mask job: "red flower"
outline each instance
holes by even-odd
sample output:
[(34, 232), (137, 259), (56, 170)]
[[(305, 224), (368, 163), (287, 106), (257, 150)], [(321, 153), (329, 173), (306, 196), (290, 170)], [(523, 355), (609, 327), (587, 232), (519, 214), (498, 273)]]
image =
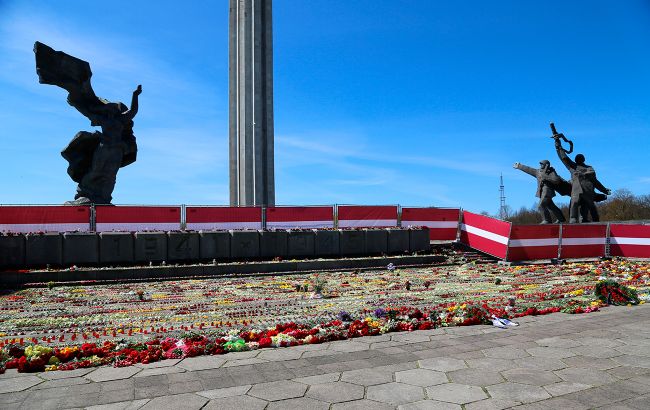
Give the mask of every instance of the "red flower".
[(264, 338), (260, 338), (258, 344), (259, 342), (259, 347), (262, 348), (270, 347), (272, 343), (272, 339), (269, 337), (262, 337)]

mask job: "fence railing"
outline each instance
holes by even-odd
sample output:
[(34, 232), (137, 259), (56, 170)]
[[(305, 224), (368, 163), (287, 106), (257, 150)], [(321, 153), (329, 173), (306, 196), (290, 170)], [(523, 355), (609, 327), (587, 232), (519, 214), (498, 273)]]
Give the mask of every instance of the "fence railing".
[(307, 229), (315, 228), (330, 229), (425, 226), (429, 228), (430, 240), (453, 241), (458, 238), (461, 243), (504, 260), (512, 261), (620, 256), (650, 259), (650, 225), (622, 223), (519, 225), (455, 208), (405, 207), (398, 205), (342, 205), (247, 207), (178, 205), (160, 206), (146, 206), (124, 205), (118, 206), (0, 205), (0, 232), (26, 233), (35, 232), (72, 232), (214, 230)]
[(33, 232), (77, 232), (207, 230), (286, 229), (302, 229), (319, 228), (323, 229), (426, 226), (430, 228), (431, 239), (444, 240), (455, 240), (460, 209), (402, 207), (398, 205), (332, 205), (310, 206), (238, 207), (220, 206), (198, 206), (185, 204), (164, 206), (123, 205), (113, 206), (69, 206), (57, 205), (35, 206), (0, 206), (0, 232), (28, 233)]
[(507, 261), (518, 261), (548, 259), (573, 259), (617, 256), (633, 258), (650, 258), (650, 225), (610, 223), (518, 225), (497, 219), (464, 211), (462, 213), (460, 242), (473, 248)]

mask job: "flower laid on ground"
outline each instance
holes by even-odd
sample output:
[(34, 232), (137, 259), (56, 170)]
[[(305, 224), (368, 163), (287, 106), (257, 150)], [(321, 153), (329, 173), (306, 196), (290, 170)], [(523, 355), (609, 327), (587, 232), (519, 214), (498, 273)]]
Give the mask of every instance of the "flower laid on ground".
[(326, 280), (319, 274), (315, 274), (313, 279), (312, 286), (314, 293), (321, 294), (325, 288), (326, 282)]
[(617, 305), (625, 305), (630, 304), (634, 305), (639, 304), (640, 301), (637, 292), (635, 288), (622, 285), (618, 282), (611, 279), (606, 279), (598, 282), (595, 287), (595, 294), (600, 300), (602, 302), (606, 304)]
[[(560, 265), (501, 266), (496, 264), (471, 264), (397, 269), (393, 271), (334, 272), (254, 277), (173, 280), (145, 283), (89, 284), (85, 286), (40, 286), (0, 295), (0, 373), (6, 367), (21, 371), (62, 370), (102, 365), (124, 366), (167, 359), (322, 342), (390, 332), (460, 325), (491, 324), (492, 316), (510, 318), (559, 312), (586, 313), (601, 309), (607, 302), (632, 304), (637, 293), (642, 303), (650, 288), (650, 262), (614, 260), (601, 262)], [(327, 284), (327, 295), (337, 294), (335, 298), (313, 299), (297, 289), (306, 283), (313, 287), (318, 283)], [(138, 290), (142, 290), (143, 300), (134, 304)]]

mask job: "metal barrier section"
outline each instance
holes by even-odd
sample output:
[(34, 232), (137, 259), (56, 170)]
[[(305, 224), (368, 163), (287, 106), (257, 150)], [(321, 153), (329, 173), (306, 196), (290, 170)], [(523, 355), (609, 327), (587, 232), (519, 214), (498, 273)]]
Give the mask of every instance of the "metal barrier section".
[(410, 226), (419, 226), (428, 227), (430, 240), (444, 240), (453, 241), (456, 239), (459, 223), (459, 219), (460, 209), (432, 208), (404, 207), (401, 210), (401, 225), (404, 229)]
[(508, 246), (507, 261), (519, 261), (541, 259), (549, 259), (558, 258), (559, 254), (560, 238), (560, 225), (513, 225), (510, 234), (510, 238)]
[(98, 206), (95, 206), (95, 223), (97, 232), (118, 231), (167, 231), (180, 230), (181, 226), (181, 206)]
[(191, 230), (215, 230), (262, 229), (262, 207), (234, 207), (186, 206), (186, 229)]
[(578, 224), (574, 225), (562, 225), (560, 255), (560, 259), (602, 257), (606, 256), (607, 230), (607, 224)]
[(379, 206), (365, 206), (343, 205), (338, 205), (338, 228), (376, 227), (397, 227), (398, 209), (397, 205)]
[(90, 231), (91, 211), (89, 206), (0, 206), (0, 232), (24, 233), (37, 232), (69, 232), (78, 231), (85, 232)]
[(650, 225), (638, 225), (616, 224), (609, 224), (610, 256), (614, 256), (640, 258), (650, 258)]
[(501, 259), (507, 259), (508, 243), (511, 227), (510, 223), (489, 217), (472, 213), (463, 210), (463, 219), (461, 225), (461, 229), (460, 242), (473, 248)]
[(288, 206), (284, 207), (270, 207), (266, 208), (266, 229), (291, 229), (330, 228), (334, 228), (334, 210), (332, 206), (307, 206), (303, 207), (297, 206)]

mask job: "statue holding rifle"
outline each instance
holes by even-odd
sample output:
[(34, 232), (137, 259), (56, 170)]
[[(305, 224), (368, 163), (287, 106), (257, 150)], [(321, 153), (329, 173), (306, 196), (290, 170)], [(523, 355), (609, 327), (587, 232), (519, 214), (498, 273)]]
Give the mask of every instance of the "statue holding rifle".
[(78, 132), (61, 154), (69, 162), (68, 173), (78, 185), (75, 200), (65, 203), (73, 205), (110, 204), (119, 168), (135, 162), (137, 153), (136, 139), (133, 133), (133, 120), (138, 110), (138, 98), (142, 91), (140, 84), (133, 94), (130, 108), (120, 102), (110, 102), (96, 96), (90, 83), (92, 74), (89, 63), (60, 51), (56, 51), (40, 42), (36, 42), (34, 48), (36, 60), (36, 69), (40, 83), (59, 86), (69, 92), (67, 102), (90, 120), (92, 126), (100, 126), (102, 131), (92, 133), (84, 131)]
[[(557, 132), (553, 123), (550, 123), (551, 128), (555, 142), (555, 146), (558, 156), (571, 174), (571, 184), (570, 223), (584, 222), (589, 222), (589, 215), (592, 222), (599, 222), (599, 215), (595, 203), (607, 199), (606, 195), (612, 194), (610, 190), (604, 187), (602, 183), (597, 179), (595, 171), (590, 165), (585, 164), (585, 157), (581, 154), (575, 155), (575, 161), (571, 160), (568, 156), (573, 150), (573, 143), (566, 138), (563, 134)], [(563, 149), (561, 140), (569, 143), (569, 149)], [(604, 195), (595, 193), (595, 189), (601, 191)]]

